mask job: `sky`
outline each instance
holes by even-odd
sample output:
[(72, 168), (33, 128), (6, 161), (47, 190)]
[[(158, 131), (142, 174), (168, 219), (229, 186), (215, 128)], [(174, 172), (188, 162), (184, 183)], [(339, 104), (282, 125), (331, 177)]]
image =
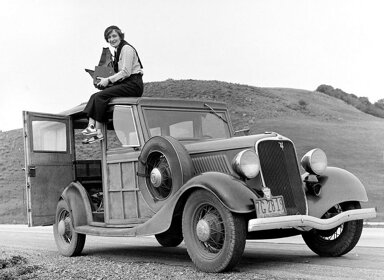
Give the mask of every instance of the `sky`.
[(91, 77), (83, 70), (97, 65), (103, 48), (108, 46), (103, 37), (105, 28), (116, 24), (125, 33), (125, 37), (138, 51), (144, 67), (144, 82), (185, 79), (215, 80), (261, 87), (281, 87), (314, 90), (321, 84), (327, 84), (358, 96), (366, 96), (373, 103), (382, 98), (384, 55), (383, 17), (384, 1), (376, 0), (163, 0), (120, 1), (73, 0), (2, 0), (0, 6), (0, 47), (0, 130), (5, 131), (22, 128), (22, 111), (59, 113), (88, 100), (89, 96), (96, 91), (92, 84)]

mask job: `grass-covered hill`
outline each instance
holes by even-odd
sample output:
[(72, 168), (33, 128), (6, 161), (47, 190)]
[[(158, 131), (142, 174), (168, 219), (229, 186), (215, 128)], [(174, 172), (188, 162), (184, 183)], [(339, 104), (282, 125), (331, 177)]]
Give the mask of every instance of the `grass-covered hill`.
[[(316, 147), (323, 149), (327, 153), (329, 165), (344, 168), (357, 175), (367, 188), (370, 201), (362, 206), (377, 206), (380, 213), (376, 221), (384, 221), (384, 140), (384, 120), (364, 113), (341, 100), (317, 91), (309, 91), (297, 89), (271, 88), (263, 88), (217, 81), (171, 80), (160, 82), (152, 82), (145, 85), (145, 96), (171, 97), (225, 101), (228, 105), (233, 125), (236, 130), (249, 127), (252, 134), (274, 131), (292, 139), (295, 143), (299, 159), (309, 150)], [(22, 170), (24, 166), (22, 133), (21, 129), (4, 132), (0, 132), (0, 223), (25, 223), (24, 186), (24, 174)]]
[(315, 91), (321, 92), (333, 97), (340, 99), (358, 109), (363, 112), (377, 117), (384, 118), (384, 99), (379, 100), (372, 105), (367, 97), (357, 97), (356, 95), (347, 93), (340, 89), (336, 88), (336, 89), (331, 86), (322, 84)]

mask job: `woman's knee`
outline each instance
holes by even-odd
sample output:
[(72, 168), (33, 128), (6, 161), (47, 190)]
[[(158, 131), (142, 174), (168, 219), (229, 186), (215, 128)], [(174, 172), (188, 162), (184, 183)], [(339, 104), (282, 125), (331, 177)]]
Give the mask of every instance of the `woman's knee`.
[(98, 93), (97, 91), (96, 93), (94, 93), (90, 96), (89, 100), (92, 101), (94, 101)]
[(94, 96), (93, 98), (97, 101), (101, 101), (105, 100), (109, 98), (109, 94), (108, 92), (103, 90), (104, 91), (100, 91), (94, 94), (93, 96)]

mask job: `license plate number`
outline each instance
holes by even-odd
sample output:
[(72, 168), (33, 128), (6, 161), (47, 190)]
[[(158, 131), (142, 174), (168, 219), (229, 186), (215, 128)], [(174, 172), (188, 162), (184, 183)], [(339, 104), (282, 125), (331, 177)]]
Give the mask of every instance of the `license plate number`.
[(287, 214), (285, 206), (283, 197), (281, 196), (276, 196), (274, 197), (269, 198), (271, 199), (262, 198), (255, 200), (255, 206), (256, 210), (257, 218), (271, 217), (278, 216), (286, 215)]

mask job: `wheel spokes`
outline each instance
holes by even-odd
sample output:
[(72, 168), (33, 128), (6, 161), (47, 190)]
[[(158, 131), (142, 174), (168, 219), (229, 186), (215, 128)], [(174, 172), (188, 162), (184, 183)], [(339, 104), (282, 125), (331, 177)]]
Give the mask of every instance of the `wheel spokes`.
[[(344, 224), (342, 224), (337, 227), (333, 229), (321, 231), (318, 231), (319, 235), (320, 238), (324, 240), (330, 241), (335, 240), (340, 236), (343, 231), (344, 227)], [(331, 218), (343, 212), (343, 210), (340, 204), (337, 204), (326, 212), (323, 216), (323, 218)]]
[(60, 215), (59, 216), (59, 222), (63, 222), (64, 224), (65, 229), (63, 233), (62, 235), (61, 233), (61, 237), (64, 242), (69, 244), (71, 242), (72, 238), (71, 222), (71, 218), (70, 215), (68, 211), (62, 211)]
[(341, 234), (343, 230), (344, 226), (344, 224), (341, 224), (341, 225), (337, 227), (333, 234), (332, 234), (328, 236), (319, 235), (325, 240), (328, 240), (329, 241), (337, 239)]
[[(170, 167), (168, 162), (166, 158), (163, 154), (159, 153), (154, 153), (149, 159), (147, 164), (147, 168), (146, 175), (149, 188), (154, 197), (158, 199), (164, 199), (168, 197), (172, 190), (172, 177)], [(150, 179), (152, 172), (156, 171), (156, 180), (157, 178), (156, 184), (153, 184)]]
[(222, 219), (220, 214), (217, 209), (210, 205), (203, 205), (198, 211), (198, 215), (196, 216), (195, 227), (199, 221), (204, 220), (209, 228), (207, 230), (209, 237), (205, 240), (198, 240), (204, 249), (205, 248), (208, 252), (213, 253), (218, 253), (222, 249), (224, 244), (225, 234), (224, 222)]

